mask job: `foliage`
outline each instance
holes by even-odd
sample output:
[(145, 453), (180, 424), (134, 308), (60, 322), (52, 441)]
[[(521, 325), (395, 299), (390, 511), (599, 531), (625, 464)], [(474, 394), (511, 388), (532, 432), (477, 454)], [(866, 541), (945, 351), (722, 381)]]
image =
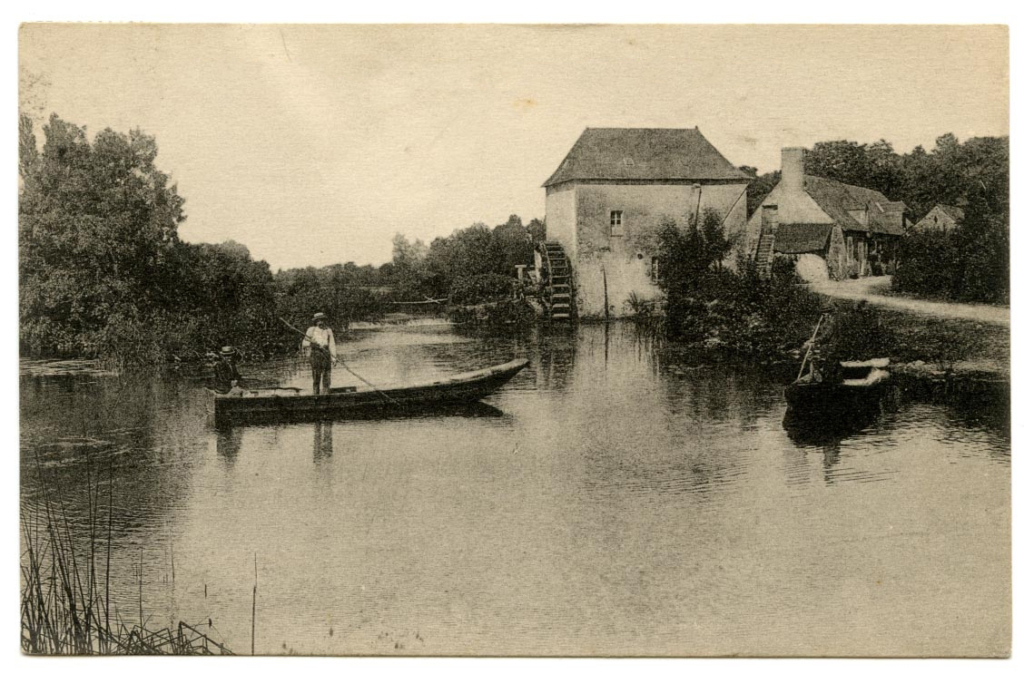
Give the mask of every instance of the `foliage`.
[(966, 220), (952, 233), (947, 235), (924, 232), (910, 233), (901, 244), (900, 260), (892, 284), (896, 290), (951, 300), (1005, 303), (1009, 300), (1009, 140), (1005, 137), (980, 137), (961, 142), (951, 133), (936, 138), (935, 150), (928, 152), (919, 146), (906, 155), (895, 154), (891, 144), (884, 140), (865, 145), (849, 141), (831, 141), (816, 144), (806, 157), (806, 173), (876, 189), (892, 200), (905, 202), (911, 222), (919, 220), (938, 203), (958, 206), (964, 210)]
[(422, 256), (416, 258), (413, 264), (403, 265), (393, 261), (392, 280), (397, 294), (403, 298), (421, 300), (425, 297), (438, 298), (448, 296), (458, 279), (492, 273), (515, 277), (517, 265), (530, 265), (533, 259), (534, 236), (543, 235), (543, 222), (535, 220), (531, 224), (532, 230), (523, 226), (520, 217), (512, 214), (506, 222), (491, 229), (483, 223), (476, 223), (467, 228), (456, 230), (449, 236), (436, 238)]
[(833, 141), (816, 143), (806, 156), (805, 169), (807, 173), (881, 191), (890, 199), (902, 201), (907, 205), (909, 217), (915, 221), (926, 214), (937, 203), (951, 204), (982, 216), (1007, 213), (1009, 202), (1009, 141), (1007, 137), (982, 137), (969, 139), (961, 144), (953, 134), (946, 134), (936, 139), (935, 149), (929, 153), (919, 146), (905, 155), (896, 154), (888, 141), (881, 140), (871, 144), (860, 144), (849, 141)]
[(168, 176), (155, 168), (156, 146), (154, 139), (137, 130), (124, 134), (104, 129), (90, 144), (83, 130), (52, 115), (44, 130), (45, 142), (41, 153), (34, 153), (35, 140), (28, 122), (22, 121), (21, 156), (22, 187), (19, 205), (19, 289), (22, 344), (32, 353), (53, 352), (72, 355), (101, 353), (114, 340), (112, 334), (141, 329), (149, 316), (177, 310), (183, 299), (172, 285), (178, 225), (184, 220), (183, 204)]
[(314, 311), (330, 311), (343, 322), (350, 316), (381, 313), (381, 303), (368, 292), (352, 287), (363, 268), (326, 268), (304, 286), (286, 273), (278, 283), (265, 261), (254, 261), (245, 245), (230, 241), (219, 244), (188, 244), (178, 240), (177, 227), (184, 220), (183, 201), (170, 181), (156, 166), (156, 140), (137, 130), (124, 134), (106, 129), (89, 142), (86, 131), (53, 115), (44, 129), (45, 143), (39, 152), (30, 119), (23, 117), (19, 127), (19, 168), (22, 178), (19, 212), (20, 340), (23, 353), (35, 355), (102, 357), (119, 365), (161, 362), (170, 358), (196, 358), (229, 342), (250, 357), (291, 349), (294, 340), (276, 318), (281, 315), (306, 322)]
[(757, 359), (766, 362), (784, 358), (808, 337), (820, 307), (820, 299), (798, 283), (792, 261), (774, 265), (771, 278), (762, 278), (750, 260), (737, 272), (723, 267), (721, 263), (730, 248), (717, 218), (708, 217), (699, 229), (693, 221), (685, 233), (667, 222), (662, 231), (662, 259), (659, 283), (666, 296), (664, 330), (668, 338), (701, 350)]
[(474, 276), (458, 278), (453, 284), (449, 297), (452, 304), (459, 305), (471, 305), (509, 298), (515, 285), (515, 280), (509, 276), (491, 273), (487, 273)]
[(350, 321), (380, 318), (398, 301), (448, 297), (455, 281), (487, 274), (488, 281), (466, 281), (459, 293), (508, 296), (517, 264), (530, 264), (535, 238), (544, 234), (544, 221), (533, 220), (527, 228), (516, 215), (492, 230), (481, 223), (436, 240), (429, 246), (398, 233), (393, 240), (393, 260), (379, 267), (350, 263), (272, 273), (267, 262), (254, 260), (241, 243), (190, 244), (179, 241), (177, 227), (185, 220), (184, 203), (168, 175), (156, 168), (156, 140), (136, 129), (124, 134), (106, 128), (89, 141), (85, 130), (53, 115), (42, 129), (45, 141), (39, 150), (31, 116), (19, 118), (19, 262), (20, 340), (22, 353), (35, 356), (101, 357), (121, 366), (197, 357), (230, 342), (249, 358), (294, 350), (296, 338), (277, 317), (304, 328), (315, 311), (327, 312), (335, 329), (344, 329)]
[[(381, 284), (383, 274), (368, 265), (360, 267), (351, 262), (317, 269), (311, 267), (282, 271), (274, 276), (278, 313), (295, 326), (305, 327), (316, 312), (325, 312), (329, 322), (335, 330), (344, 330), (350, 321), (379, 319), (391, 309), (392, 295)], [(290, 332), (285, 343), (291, 345), (295, 338)]]
[(659, 252), (665, 262), (659, 277), (659, 284), (671, 302), (673, 296), (694, 294), (712, 272), (721, 270), (722, 264), (731, 247), (731, 243), (726, 236), (720, 215), (715, 210), (707, 210), (701, 223), (692, 215), (686, 230), (681, 230), (672, 219), (666, 219), (662, 224), (659, 235)]
[(1010, 283), (1010, 257), (1008, 224), (1005, 216), (979, 217), (969, 213), (962, 224), (949, 232), (929, 230), (914, 232), (907, 236), (901, 247), (900, 262), (893, 279), (893, 290), (954, 301), (1009, 303)]
[(546, 219), (539, 219), (533, 218), (527, 226), (528, 233), (533, 244), (540, 244), (546, 240)]

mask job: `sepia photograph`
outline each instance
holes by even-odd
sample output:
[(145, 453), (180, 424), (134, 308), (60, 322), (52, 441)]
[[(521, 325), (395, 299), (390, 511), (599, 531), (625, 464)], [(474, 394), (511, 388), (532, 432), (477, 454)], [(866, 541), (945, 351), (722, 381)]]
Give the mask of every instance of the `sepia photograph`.
[(1011, 650), (1011, 536), (1009, 27), (1004, 25), (418, 24), (27, 23), (18, 36), (18, 536), (21, 652), (26, 655), (154, 655), (1009, 658)]

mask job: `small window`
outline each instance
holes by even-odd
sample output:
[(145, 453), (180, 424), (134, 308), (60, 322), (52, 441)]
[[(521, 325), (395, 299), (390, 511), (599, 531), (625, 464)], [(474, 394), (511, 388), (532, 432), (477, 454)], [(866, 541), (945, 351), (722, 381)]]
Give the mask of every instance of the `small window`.
[(652, 282), (656, 284), (659, 280), (660, 266), (660, 259), (656, 256), (652, 256), (650, 266), (650, 277)]
[(623, 213), (621, 210), (614, 210), (610, 212), (610, 218), (611, 236), (623, 236), (623, 221), (622, 217)]

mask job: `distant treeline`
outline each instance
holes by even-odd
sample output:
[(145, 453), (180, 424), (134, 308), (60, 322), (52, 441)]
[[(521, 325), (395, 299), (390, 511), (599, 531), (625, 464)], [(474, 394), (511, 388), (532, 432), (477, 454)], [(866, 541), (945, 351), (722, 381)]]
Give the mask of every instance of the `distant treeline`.
[(278, 318), (304, 328), (314, 311), (326, 311), (337, 328), (352, 320), (373, 320), (407, 307), (394, 302), (448, 297), (455, 279), (488, 272), (514, 274), (515, 264), (528, 264), (532, 256), (532, 241), (544, 238), (544, 224), (536, 219), (525, 227), (517, 215), (493, 229), (479, 223), (426, 245), (395, 235), (393, 261), (376, 267), (349, 263), (272, 272), (267, 262), (255, 260), (241, 243), (191, 244), (179, 240), (178, 227), (185, 220), (184, 199), (156, 163), (156, 139), (135, 129), (126, 134), (106, 129), (89, 142), (86, 130), (52, 115), (43, 129), (44, 142), (40, 150), (30, 118), (19, 119), (19, 254), (20, 348), (27, 356), (100, 357), (123, 365), (198, 358), (224, 344), (234, 344), (249, 358), (294, 351), (298, 340)]
[[(900, 262), (894, 275), (894, 289), (952, 300), (1006, 303), (1009, 299), (1009, 137), (978, 137), (961, 142), (951, 133), (936, 138), (936, 146), (930, 153), (920, 146), (905, 154), (897, 154), (886, 140), (864, 145), (849, 141), (818, 142), (806, 155), (805, 170), (809, 174), (878, 190), (891, 200), (905, 202), (910, 223), (916, 223), (937, 204), (956, 206), (964, 210), (964, 222), (957, 230), (944, 233), (910, 231), (901, 245)], [(758, 176), (756, 167), (740, 167), (754, 178), (748, 190), (748, 214), (752, 213), (780, 179), (779, 171)]]

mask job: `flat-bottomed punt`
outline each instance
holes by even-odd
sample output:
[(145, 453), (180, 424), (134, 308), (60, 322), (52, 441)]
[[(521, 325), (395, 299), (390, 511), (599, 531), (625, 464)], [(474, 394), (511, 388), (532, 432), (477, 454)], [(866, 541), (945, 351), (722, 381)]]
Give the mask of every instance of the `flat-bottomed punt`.
[(809, 375), (797, 380), (786, 389), (785, 395), (791, 409), (795, 411), (848, 413), (873, 406), (878, 402), (890, 381), (889, 358), (877, 358), (865, 361), (847, 361), (841, 363), (842, 377), (838, 382), (830, 383), (816, 381)]
[(500, 365), (460, 374), (441, 381), (375, 388), (369, 386), (332, 388), (328, 394), (316, 395), (302, 392), (296, 389), (267, 389), (246, 391), (241, 395), (216, 395), (215, 400), (215, 418), (218, 423), (267, 418), (315, 418), (355, 416), (398, 416), (418, 413), (426, 409), (472, 404), (489, 395), (509, 381), (530, 363), (526, 359), (518, 359)]

